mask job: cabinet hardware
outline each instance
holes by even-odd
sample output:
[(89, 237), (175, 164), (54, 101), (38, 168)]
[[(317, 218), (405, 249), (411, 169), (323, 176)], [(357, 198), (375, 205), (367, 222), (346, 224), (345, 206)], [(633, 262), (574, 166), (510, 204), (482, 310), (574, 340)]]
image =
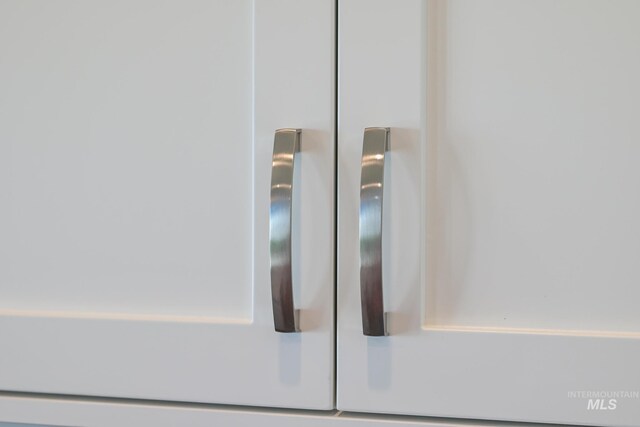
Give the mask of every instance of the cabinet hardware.
[(389, 128), (376, 127), (365, 129), (362, 154), (359, 223), (360, 257), (360, 279), (363, 331), (364, 335), (371, 336), (382, 336), (387, 335), (386, 315), (384, 311), (383, 296), (382, 261), (382, 219), (385, 154), (389, 149)]
[(275, 134), (273, 150), (270, 201), (270, 213), (269, 222), (271, 285), (272, 302), (275, 331), (280, 332), (299, 332), (299, 310), (294, 309), (292, 278), (291, 234), (292, 224), (292, 203), (294, 168), (296, 155), (300, 150), (301, 129), (278, 129)]

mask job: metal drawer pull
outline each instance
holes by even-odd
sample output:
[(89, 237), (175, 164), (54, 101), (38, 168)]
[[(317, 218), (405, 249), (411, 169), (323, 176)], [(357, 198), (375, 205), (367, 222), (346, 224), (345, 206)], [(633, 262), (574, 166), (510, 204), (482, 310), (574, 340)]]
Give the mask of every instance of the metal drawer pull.
[(269, 228), (270, 232), (270, 253), (272, 302), (275, 330), (279, 332), (299, 332), (299, 310), (294, 310), (292, 279), (291, 243), (292, 205), (293, 179), (296, 153), (300, 152), (300, 129), (280, 129), (276, 131), (273, 150), (271, 183)]
[(365, 128), (362, 154), (359, 223), (360, 255), (360, 279), (363, 331), (364, 335), (371, 336), (382, 336), (387, 335), (386, 322), (386, 315), (383, 302), (382, 257), (382, 214), (385, 154), (389, 149), (389, 128)]

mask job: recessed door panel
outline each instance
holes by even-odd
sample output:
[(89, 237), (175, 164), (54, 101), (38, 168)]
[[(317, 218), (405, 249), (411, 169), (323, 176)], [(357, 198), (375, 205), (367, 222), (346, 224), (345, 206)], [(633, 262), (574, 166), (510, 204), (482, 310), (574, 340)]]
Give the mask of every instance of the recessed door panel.
[(251, 319), (252, 195), (252, 162), (254, 146), (252, 135), (252, 2), (193, 2), (183, 5), (142, 1), (138, 2), (68, 3), (3, 2), (2, 19), (2, 102), (0, 203), (7, 208), (0, 210), (0, 281), (2, 288), (1, 308), (18, 310), (108, 312), (166, 315), (218, 316), (240, 319)]
[(459, 2), (438, 3), (426, 37), (436, 39), (426, 58), (432, 65), (428, 72), (427, 144), (434, 144), (435, 160), (426, 170), (425, 183), (433, 194), (433, 204), (426, 214), (434, 216), (427, 255), (434, 258), (427, 286), (427, 322), (438, 325), (575, 330), (640, 331), (640, 313), (633, 302), (639, 299), (640, 252), (640, 200), (637, 185), (640, 175), (636, 162), (640, 157), (640, 129), (634, 117), (640, 105), (640, 86), (634, 77), (640, 73), (637, 21), (640, 10), (633, 2), (588, 2), (584, 4), (568, 2)]

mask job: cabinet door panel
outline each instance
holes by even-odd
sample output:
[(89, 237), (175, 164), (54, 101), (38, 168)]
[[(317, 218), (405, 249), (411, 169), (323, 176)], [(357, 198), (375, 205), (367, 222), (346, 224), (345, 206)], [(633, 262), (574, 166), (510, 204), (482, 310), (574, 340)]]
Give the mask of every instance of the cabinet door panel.
[[(640, 357), (640, 314), (636, 302), (640, 297), (640, 202), (639, 193), (640, 128), (636, 118), (640, 105), (639, 3), (624, 1), (364, 1), (340, 2), (339, 257), (338, 284), (338, 408), (348, 410), (592, 425), (636, 425), (640, 415), (640, 371), (633, 362)], [(383, 285), (389, 337), (362, 337), (360, 315), (358, 225), (360, 167), (364, 127), (391, 126), (390, 150), (386, 155), (383, 236)]]
[[(334, 5), (322, 0), (303, 3), (284, 0), (228, 1), (65, 1), (47, 2), (6, 0), (0, 3), (0, 310), (0, 390), (330, 409), (333, 404), (333, 135)], [(269, 259), (269, 196), (274, 130), (287, 127), (302, 128), (302, 148), (296, 163), (294, 206), (294, 279), (296, 306), (301, 309), (301, 334), (279, 335), (274, 331), (271, 305)]]

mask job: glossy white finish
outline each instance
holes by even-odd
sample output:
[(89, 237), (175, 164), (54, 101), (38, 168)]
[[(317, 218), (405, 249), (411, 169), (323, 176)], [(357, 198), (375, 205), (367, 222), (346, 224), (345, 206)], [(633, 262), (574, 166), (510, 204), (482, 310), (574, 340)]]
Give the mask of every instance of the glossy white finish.
[[(640, 180), (640, 131), (636, 118), (640, 105), (640, 26), (640, 3), (631, 1), (491, 1), (352, 0), (339, 3), (339, 112), (338, 408), (344, 410), (590, 425), (636, 426), (640, 417), (640, 399), (619, 398), (615, 410), (588, 410), (588, 399), (569, 397), (571, 391), (640, 391), (640, 313), (637, 309), (640, 277), (640, 200), (637, 185)], [(359, 166), (362, 130), (371, 126), (391, 126), (389, 175), (385, 180), (383, 239), (384, 291), (389, 337), (364, 338), (360, 323), (357, 231)]]
[[(163, 404), (83, 400), (0, 396), (0, 427), (4, 427), (2, 421), (39, 424), (53, 426), (109, 427), (116, 425), (123, 427), (171, 427), (180, 426), (201, 427), (222, 426), (235, 427), (328, 427), (332, 426), (361, 427), (377, 426), (384, 427), (518, 427), (514, 424), (458, 420), (424, 419), (416, 417), (386, 417), (361, 414), (349, 414), (332, 411), (292, 411), (200, 405), (183, 405), (168, 403)], [(526, 427), (543, 427), (531, 424)]]
[[(0, 390), (324, 409), (333, 407), (333, 323), (334, 107), (334, 4), (323, 0), (189, 1), (160, 2), (152, 1), (45, 2), (8, 0), (0, 2), (0, 264)], [(269, 183), (274, 131), (286, 127), (302, 128), (303, 147), (298, 178), (300, 185), (294, 230), (296, 306), (301, 309), (302, 335), (284, 338), (273, 331), (269, 271)]]

